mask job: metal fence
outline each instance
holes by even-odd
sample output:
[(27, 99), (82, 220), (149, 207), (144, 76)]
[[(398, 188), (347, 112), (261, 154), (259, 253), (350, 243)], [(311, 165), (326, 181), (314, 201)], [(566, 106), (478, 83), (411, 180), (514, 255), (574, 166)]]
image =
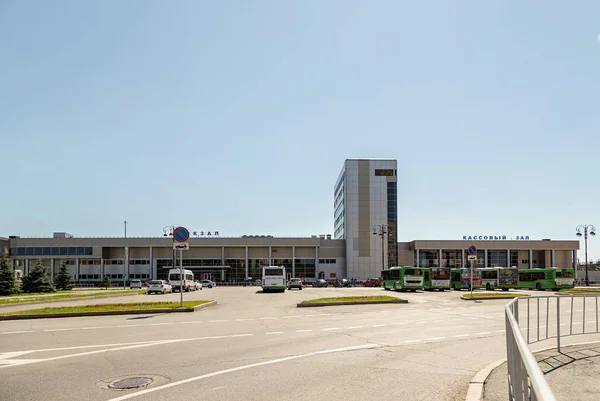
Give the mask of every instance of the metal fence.
[(536, 296), (516, 298), (505, 306), (509, 400), (555, 401), (555, 398), (535, 358), (528, 345), (543, 341), (555, 339), (558, 352), (561, 352), (561, 337), (599, 333), (599, 322), (598, 295), (555, 295), (551, 296)]

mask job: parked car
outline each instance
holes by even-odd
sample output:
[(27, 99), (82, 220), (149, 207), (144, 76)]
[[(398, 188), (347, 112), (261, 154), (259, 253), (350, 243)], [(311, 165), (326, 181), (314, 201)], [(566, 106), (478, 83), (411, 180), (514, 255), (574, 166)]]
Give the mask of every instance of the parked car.
[(313, 283), (313, 287), (328, 287), (328, 284), (326, 280), (322, 279), (318, 279)]
[(379, 287), (381, 286), (381, 282), (380, 278), (370, 278), (364, 282), (364, 286), (367, 287)]
[(208, 287), (209, 289), (215, 287), (216, 285), (215, 283), (210, 280), (203, 280), (201, 281), (202, 287)]
[(303, 285), (301, 279), (299, 278), (291, 278), (289, 282), (288, 281), (287, 289), (290, 290), (293, 288), (298, 288), (296, 289), (302, 290), (303, 289)]
[(197, 280), (195, 280), (196, 290), (202, 290), (202, 283)]
[(134, 279), (130, 280), (130, 289), (138, 288), (141, 289), (142, 287), (142, 281), (138, 279)]
[(161, 293), (163, 294), (168, 293), (172, 293), (173, 292), (172, 287), (166, 280), (154, 280), (150, 282), (148, 287), (147, 294), (157, 293)]

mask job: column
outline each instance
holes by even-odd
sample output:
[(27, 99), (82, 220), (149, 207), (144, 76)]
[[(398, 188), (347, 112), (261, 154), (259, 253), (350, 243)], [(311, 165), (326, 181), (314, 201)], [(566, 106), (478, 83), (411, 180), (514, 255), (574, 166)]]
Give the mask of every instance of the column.
[(551, 267), (556, 267), (555, 256), (555, 251), (553, 248), (551, 251)]
[(577, 269), (577, 250), (573, 250), (572, 255), (572, 267), (575, 269)]
[(248, 246), (245, 246), (245, 276), (246, 280), (248, 280), (249, 266), (249, 259), (248, 250)]
[(415, 250), (416, 254), (416, 266), (414, 267), (420, 267), (419, 248)]
[(295, 270), (295, 246), (292, 246), (292, 277), (296, 277)]
[(157, 276), (156, 271), (156, 266), (153, 259), (153, 248), (151, 245), (149, 248), (149, 257), (150, 269), (148, 273), (149, 273), (149, 277), (150, 279), (154, 279)]
[(461, 249), (461, 266), (462, 268), (466, 267), (465, 264), (465, 250), (463, 249)]
[(225, 269), (221, 269), (221, 281), (224, 282), (225, 280)]
[(318, 276), (319, 268), (319, 250), (318, 246), (315, 246), (315, 278), (319, 277)]
[(101, 262), (101, 274), (100, 279), (103, 279), (105, 275), (105, 271), (104, 260), (102, 257)]
[(271, 266), (272, 264), (272, 248), (270, 245), (268, 248), (268, 266)]
[(533, 256), (532, 249), (529, 249), (529, 268), (532, 269), (533, 267), (533, 258), (532, 260)]
[(54, 280), (54, 258), (51, 258), (50, 263), (50, 276), (51, 280)]
[(221, 265), (224, 266), (225, 266), (225, 248), (226, 247), (222, 246), (221, 255)]
[(510, 249), (507, 249), (507, 266), (505, 267), (511, 267), (511, 266)]
[(76, 258), (76, 262), (77, 266), (76, 268), (77, 274), (76, 272), (77, 276), (77, 281), (79, 281), (80, 273), (80, 259), (78, 258)]
[(438, 252), (438, 266), (439, 268), (443, 267), (442, 258), (442, 249), (439, 249)]
[(488, 267), (488, 250), (486, 249), (484, 249), (484, 267)]
[(24, 264), (24, 275), (28, 275), (29, 273), (29, 259), (25, 259), (23, 260)]

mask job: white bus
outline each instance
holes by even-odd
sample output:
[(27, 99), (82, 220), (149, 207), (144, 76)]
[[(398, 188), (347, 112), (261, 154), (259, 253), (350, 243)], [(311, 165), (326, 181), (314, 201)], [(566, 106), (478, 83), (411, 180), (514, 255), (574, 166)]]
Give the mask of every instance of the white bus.
[[(181, 269), (177, 268), (169, 269), (168, 280), (172, 287), (173, 291), (180, 291), (182, 287), (180, 277)], [(196, 286), (194, 280), (194, 275), (192, 271), (183, 269), (184, 274), (183, 285), (183, 290), (187, 292), (196, 290)]]
[(262, 286), (263, 292), (284, 292), (286, 288), (286, 274), (284, 266), (263, 266), (262, 279)]

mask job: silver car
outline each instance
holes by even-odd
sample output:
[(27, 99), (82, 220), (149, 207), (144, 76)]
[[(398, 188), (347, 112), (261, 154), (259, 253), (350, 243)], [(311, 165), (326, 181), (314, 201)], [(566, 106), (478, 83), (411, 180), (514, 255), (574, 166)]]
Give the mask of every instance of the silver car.
[(163, 280), (154, 280), (150, 282), (148, 287), (147, 294), (157, 293), (161, 293), (163, 294), (168, 293), (172, 293), (173, 292), (172, 287), (167, 281)]

